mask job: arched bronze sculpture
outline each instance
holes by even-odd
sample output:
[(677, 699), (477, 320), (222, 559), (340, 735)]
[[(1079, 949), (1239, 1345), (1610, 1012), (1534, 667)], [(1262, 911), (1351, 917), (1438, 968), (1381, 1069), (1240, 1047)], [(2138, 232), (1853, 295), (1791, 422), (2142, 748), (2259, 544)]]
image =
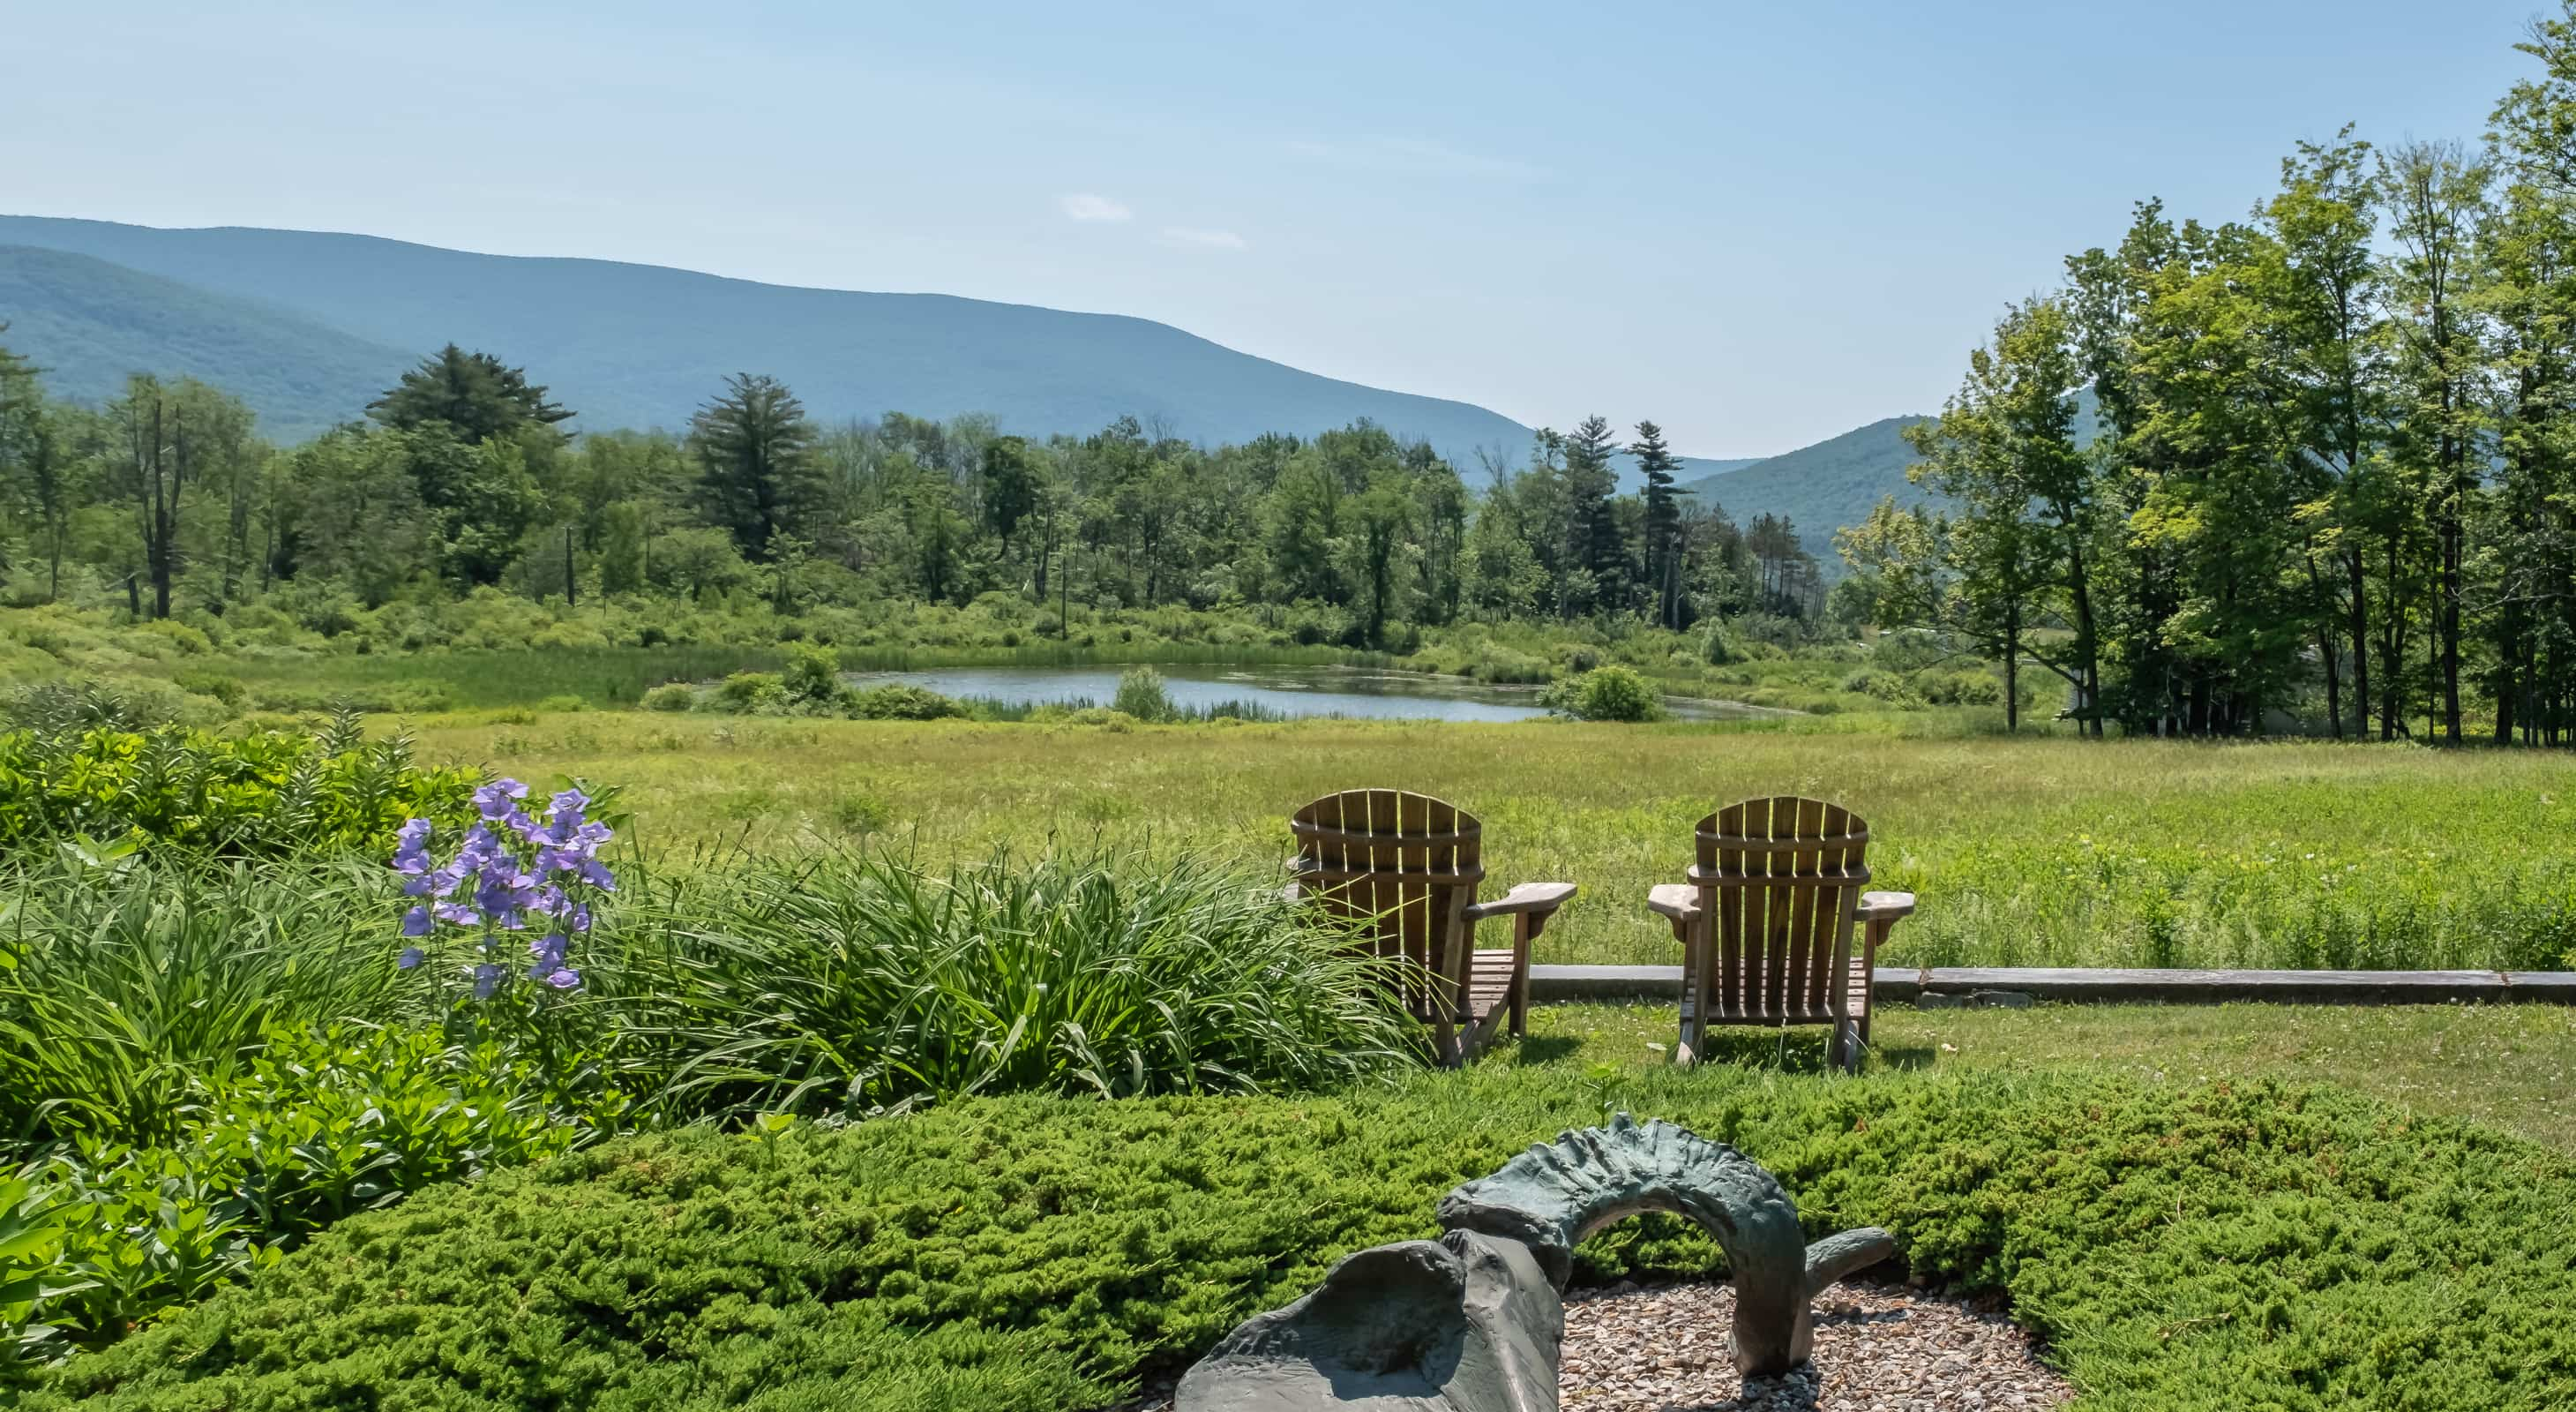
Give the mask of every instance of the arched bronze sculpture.
[(1576, 1242), (1598, 1229), (1643, 1211), (1669, 1211), (1699, 1222), (1725, 1249), (1735, 1285), (1734, 1351), (1740, 1373), (1749, 1377), (1784, 1373), (1809, 1357), (1812, 1341), (1810, 1299), (1819, 1289), (1894, 1252), (1892, 1236), (1867, 1227), (1806, 1246), (1791, 1198), (1772, 1175), (1736, 1150), (1660, 1120), (1640, 1125), (1621, 1113), (1609, 1127), (1566, 1132), (1555, 1143), (1533, 1146), (1492, 1175), (1454, 1189), (1438, 1205), (1444, 1238), (1378, 1247), (1346, 1257), (1308, 1297), (1244, 1323), (1188, 1372), (1179, 1387), (1179, 1412), (1293, 1412), (1362, 1405), (1376, 1412), (1553, 1412), (1563, 1327), (1561, 1296)]

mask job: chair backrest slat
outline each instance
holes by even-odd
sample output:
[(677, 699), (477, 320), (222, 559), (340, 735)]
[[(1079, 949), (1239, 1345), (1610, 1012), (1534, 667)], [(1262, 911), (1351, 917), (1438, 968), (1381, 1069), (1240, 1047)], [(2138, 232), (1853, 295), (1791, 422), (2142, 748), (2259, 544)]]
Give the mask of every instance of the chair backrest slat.
[(1867, 825), (1847, 811), (1824, 801), (1787, 796), (1743, 801), (1709, 815), (1697, 827), (1698, 862), (1691, 874), (1715, 928), (1713, 973), (1703, 978), (1705, 1014), (1736, 1019), (1813, 1018), (1840, 1013), (1846, 996), (1853, 919), (1866, 881)]
[(1378, 789), (1346, 791), (1315, 800), (1292, 816), (1291, 830), (1299, 849), (1291, 868), (1302, 888), (1342, 916), (1366, 919), (1376, 954), (1403, 957), (1419, 968), (1406, 983), (1405, 1004), (1416, 1014), (1429, 1018), (1431, 998), (1423, 979), (1445, 962), (1455, 984), (1465, 983), (1466, 947), (1457, 944), (1464, 908), (1474, 901), (1481, 878), (1481, 826), (1474, 817), (1439, 799), (1410, 792)]

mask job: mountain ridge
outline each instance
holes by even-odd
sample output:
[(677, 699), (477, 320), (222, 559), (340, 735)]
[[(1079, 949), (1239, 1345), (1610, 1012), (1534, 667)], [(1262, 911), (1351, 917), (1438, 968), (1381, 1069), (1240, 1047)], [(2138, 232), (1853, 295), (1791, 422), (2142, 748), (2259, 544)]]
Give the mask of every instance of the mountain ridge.
[[(86, 258), (87, 267), (13, 256), (14, 283), (0, 287), (0, 318), (20, 321), (9, 337), (41, 362), (63, 366), (61, 390), (85, 401), (111, 395), (128, 370), (188, 373), (243, 394), (272, 435), (300, 436), (352, 418), (412, 360), (452, 340), (524, 365), (587, 425), (678, 428), (732, 371), (768, 371), (791, 385), (817, 417), (831, 422), (897, 410), (933, 418), (983, 411), (1021, 434), (1087, 433), (1127, 414), (1200, 442), (1242, 441), (1272, 430), (1310, 435), (1366, 416), (1402, 436), (1424, 438), (1470, 474), (1482, 449), (1520, 458), (1532, 429), (1471, 402), (1392, 391), (1296, 369), (1149, 319), (937, 294), (815, 289), (624, 261), (476, 253), (370, 235), (233, 226), (175, 229), (66, 218), (0, 215), (0, 246)], [(1822, 535), (1856, 499), (1858, 467), (1838, 471), (1843, 500), (1821, 499), (1801, 483), (1811, 446), (1770, 458), (1685, 458), (1678, 481), (1714, 490), (1732, 514), (1792, 513), (1821, 557), (1830, 552)], [(1623, 489), (1639, 479), (1623, 464)]]
[(300, 440), (362, 415), (365, 406), (417, 359), (417, 355), (362, 339), (254, 301), (235, 299), (85, 255), (40, 247), (0, 244), (0, 321), (11, 325), (4, 338), (35, 361), (53, 393), (94, 406), (120, 394), (130, 373), (193, 377), (238, 395), (259, 414), (262, 433), (281, 440)]
[(1736, 471), (1704, 477), (1682, 485), (1703, 503), (1723, 507), (1740, 525), (1765, 512), (1790, 519), (1806, 549), (1824, 565), (1829, 577), (1839, 576), (1840, 566), (1830, 544), (1833, 530), (1860, 522), (1880, 500), (1892, 495), (1902, 507), (1939, 502), (1938, 493), (1913, 483), (1905, 473), (1918, 459), (1901, 434), (1907, 427), (1930, 419), (1921, 415), (1901, 415), (1882, 419)]
[[(449, 341), (486, 348), (529, 368), (594, 425), (679, 427), (730, 371), (769, 371), (789, 383), (818, 415), (833, 420), (900, 410), (932, 418), (993, 411), (1008, 429), (1034, 434), (1093, 431), (1125, 413), (1162, 421), (1190, 440), (1241, 441), (1271, 430), (1310, 435), (1364, 415), (1401, 434), (1428, 440), (1462, 466), (1482, 447), (1520, 455), (1532, 430), (1501, 414), (1462, 400), (1399, 392), (1293, 368), (1147, 318), (932, 293), (893, 293), (794, 286), (646, 264), (581, 257), (482, 254), (369, 235), (232, 226), (174, 229), (53, 217), (0, 216), (0, 243), (66, 250), (304, 317), (348, 335), (426, 352)], [(1754, 458), (1689, 458), (1692, 474), (1718, 473)], [(636, 367), (634, 349), (657, 348), (656, 366)], [(1124, 354), (1135, 370), (1125, 376), (1105, 352)], [(852, 346), (859, 334), (880, 339), (873, 350)]]

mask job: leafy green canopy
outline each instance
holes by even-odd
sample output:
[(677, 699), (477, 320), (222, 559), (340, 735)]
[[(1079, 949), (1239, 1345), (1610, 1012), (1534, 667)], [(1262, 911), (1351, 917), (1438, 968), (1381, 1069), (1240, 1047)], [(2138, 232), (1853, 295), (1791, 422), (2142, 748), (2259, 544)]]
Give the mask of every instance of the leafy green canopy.
[[(1246, 1314), (1293, 1298), (1350, 1249), (1429, 1233), (1437, 1194), (1564, 1127), (1600, 1120), (1605, 1100), (1739, 1144), (1785, 1179), (1812, 1231), (1877, 1220), (1895, 1230), (1915, 1271), (2006, 1294), (2100, 1409), (2525, 1408), (2551, 1405), (2576, 1383), (2575, 1272), (2563, 1236), (2576, 1167), (2553, 1151), (2336, 1093), (2275, 1087), (2142, 1088), (2081, 1074), (1966, 1082), (1910, 1074), (1851, 1082), (1660, 1070), (1603, 1084), (1564, 1069), (1492, 1067), (1335, 1099), (1224, 1098), (1099, 1104), (997, 1099), (855, 1128), (730, 1136), (699, 1130), (610, 1144), (346, 1221), (265, 1275), (102, 1354), (73, 1361), (27, 1401), (38, 1412), (563, 1408), (1057, 1409), (1107, 1404), (1140, 1366), (1186, 1361)], [(1650, 1218), (1587, 1243), (1582, 1278), (1713, 1268), (1714, 1246), (1673, 1222)]]

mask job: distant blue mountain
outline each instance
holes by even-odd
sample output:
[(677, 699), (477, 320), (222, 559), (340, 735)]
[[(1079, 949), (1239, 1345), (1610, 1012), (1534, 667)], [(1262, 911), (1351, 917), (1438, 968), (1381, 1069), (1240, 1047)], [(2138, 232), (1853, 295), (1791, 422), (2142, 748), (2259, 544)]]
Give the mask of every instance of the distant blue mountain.
[(263, 433), (275, 439), (299, 440), (363, 414), (363, 407), (416, 360), (417, 355), (345, 333), (273, 306), (223, 295), (93, 258), (59, 250), (0, 245), (0, 321), (11, 325), (0, 341), (34, 359), (53, 393), (95, 405), (117, 394), (131, 372), (195, 377), (238, 394), (259, 412)]
[(1938, 501), (1937, 494), (1908, 480), (1907, 472), (1918, 459), (1901, 435), (1904, 428), (1924, 418), (1893, 416), (1733, 472), (1687, 483), (1701, 507), (1721, 507), (1741, 526), (1765, 512), (1791, 520), (1805, 548), (1821, 562), (1829, 577), (1840, 577), (1843, 567), (1831, 544), (1834, 529), (1861, 522), (1879, 501), (1890, 496), (1906, 507)]
[[(155, 326), (175, 335), (189, 322), (259, 324), (257, 338), (203, 331), (181, 337), (191, 347), (231, 347), (233, 372), (208, 377), (245, 395), (275, 435), (354, 418), (389, 378), (382, 349), (403, 350), (391, 371), (451, 340), (523, 364), (589, 427), (679, 427), (734, 371), (770, 372), (788, 383), (818, 417), (833, 420), (899, 410), (929, 418), (984, 411), (1021, 434), (1089, 433), (1126, 414), (1194, 441), (1242, 441), (1272, 430), (1310, 435), (1365, 417), (1472, 468), (1479, 448), (1521, 457), (1531, 429), (1470, 403), (1395, 392), (1302, 372), (1148, 320), (924, 294), (885, 294), (783, 287), (666, 268), (595, 260), (482, 255), (365, 236), (246, 228), (162, 229), (83, 220), (0, 216), (0, 244), (71, 252), (184, 286), (204, 296), (188, 301), (167, 287), (127, 286), (148, 307), (116, 308), (96, 270), (32, 271), (0, 298), (0, 317), (20, 322), (11, 340), (43, 360), (80, 370), (72, 390), (95, 396), (101, 366), (179, 369), (130, 335)], [(1720, 473), (1746, 462), (1693, 461), (1685, 476)], [(319, 370), (344, 367), (363, 389)]]

